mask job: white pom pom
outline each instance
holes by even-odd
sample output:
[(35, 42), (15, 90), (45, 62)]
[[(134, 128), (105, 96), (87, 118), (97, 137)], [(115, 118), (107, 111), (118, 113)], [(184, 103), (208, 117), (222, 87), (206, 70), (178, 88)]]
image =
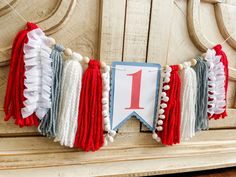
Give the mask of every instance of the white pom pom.
[(158, 126), (156, 129), (158, 130), (156, 131), (162, 131), (163, 129), (163, 127), (162, 126)]
[(102, 76), (102, 78), (107, 78), (108, 74), (107, 73), (103, 73)]
[(114, 142), (114, 138), (112, 136), (108, 136), (109, 143), (110, 141), (111, 143)]
[(103, 85), (106, 85), (107, 81), (107, 76), (103, 76), (105, 77), (102, 77)]
[(168, 85), (166, 85), (162, 88), (165, 90), (169, 90), (170, 88), (170, 86)]
[(102, 114), (104, 117), (108, 116), (108, 113), (105, 109), (103, 112), (102, 110)]
[(114, 137), (116, 135), (116, 131), (112, 130), (109, 132), (112, 137)]
[(107, 104), (108, 102), (107, 98), (102, 98), (102, 104)]
[(160, 109), (158, 112), (159, 114), (163, 114), (164, 113), (164, 109)]
[(108, 93), (107, 92), (103, 92), (102, 94), (103, 98), (107, 98), (108, 97)]
[(166, 72), (169, 73), (172, 71), (172, 68), (168, 66), (167, 68), (166, 66)]
[(165, 119), (165, 115), (159, 115), (160, 120), (161, 119)]
[(108, 124), (106, 124), (104, 128), (106, 130), (104, 131), (109, 131), (110, 129), (110, 125)]
[(109, 72), (110, 70), (110, 66), (106, 66), (105, 71), (105, 72)]
[(103, 88), (104, 91), (109, 91), (109, 85), (105, 85)]
[(167, 72), (163, 74), (163, 77), (166, 78), (170, 78), (170, 75), (172, 75), (168, 72)]
[(156, 141), (158, 142), (162, 142), (161, 141), (160, 137), (157, 137)]
[(156, 133), (153, 133), (152, 136), (153, 139), (157, 140), (158, 136)]
[(161, 97), (165, 97), (166, 96), (166, 92), (162, 92), (161, 95)]
[(168, 102), (169, 100), (169, 96), (168, 98), (167, 96), (163, 98), (163, 101)]
[(171, 78), (167, 77), (164, 79), (164, 83), (169, 83), (170, 81), (170, 79)]
[(108, 117), (104, 118), (104, 122), (105, 126), (107, 123), (108, 125), (110, 121)]
[(157, 124), (159, 125), (163, 125), (163, 121), (162, 120), (158, 120)]
[(163, 109), (167, 107), (167, 104), (166, 103), (162, 103), (160, 106), (162, 107), (160, 108), (164, 108)]
[(108, 104), (104, 104), (103, 106), (103, 110), (106, 111), (108, 111), (109, 107), (108, 108)]

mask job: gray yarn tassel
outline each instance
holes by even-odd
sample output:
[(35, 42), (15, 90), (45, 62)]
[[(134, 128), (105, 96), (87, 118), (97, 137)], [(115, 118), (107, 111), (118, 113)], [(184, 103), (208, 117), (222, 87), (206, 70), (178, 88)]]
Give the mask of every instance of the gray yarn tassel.
[(61, 45), (56, 44), (53, 48), (51, 54), (52, 61), (53, 78), (52, 91), (51, 89), (52, 106), (44, 118), (43, 118), (38, 127), (39, 132), (44, 135), (50, 137), (55, 137), (56, 133), (56, 125), (57, 121), (58, 113), (60, 98), (61, 83), (63, 67), (63, 55), (64, 47)]
[(203, 61), (203, 57), (199, 56), (197, 58), (196, 56), (197, 64), (192, 68), (196, 71), (197, 81), (197, 94), (195, 112), (196, 110), (195, 132), (208, 129), (208, 116), (207, 112), (208, 104), (208, 64), (204, 59)]

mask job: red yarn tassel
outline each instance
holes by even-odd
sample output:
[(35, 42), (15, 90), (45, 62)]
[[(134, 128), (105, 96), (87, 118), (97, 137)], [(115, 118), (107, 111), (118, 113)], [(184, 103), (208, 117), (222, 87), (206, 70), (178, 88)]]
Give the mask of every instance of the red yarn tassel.
[(83, 76), (82, 83), (80, 102), (79, 106), (78, 125), (77, 131), (74, 144), (75, 147), (80, 148), (86, 151), (90, 150), (95, 151), (99, 149), (103, 145), (104, 141), (103, 132), (102, 107), (102, 80), (100, 70), (100, 62), (95, 60), (90, 60), (88, 67)]
[[(222, 46), (219, 44), (214, 47), (212, 48), (216, 51), (216, 55), (221, 56), (221, 61), (224, 66), (225, 78), (225, 86), (224, 84), (225, 92), (225, 99), (227, 104), (227, 97), (228, 81), (228, 61), (227, 57), (225, 53), (222, 49)], [(225, 109), (223, 113), (219, 114), (215, 114), (211, 116), (213, 117), (209, 117), (212, 118), (217, 119), (226, 117), (227, 115), (227, 113), (226, 106), (223, 108)]]
[[(169, 100), (165, 109), (164, 116), (165, 114), (165, 118), (163, 121), (163, 130), (157, 132), (159, 137), (160, 137), (162, 144), (167, 145), (171, 145), (175, 144), (180, 143), (180, 123), (181, 119), (180, 106), (180, 94), (181, 82), (180, 77), (178, 73), (178, 69), (179, 70), (177, 65), (172, 65), (174, 66), (170, 66), (172, 70), (171, 72), (170, 81), (168, 84), (171, 88), (168, 90), (166, 90), (166, 94), (169, 98)], [(162, 101), (161, 103), (166, 103)], [(163, 88), (165, 85), (164, 83)]]
[(10, 62), (10, 68), (9, 72), (5, 98), (4, 104), (4, 108), (5, 116), (4, 120), (7, 121), (12, 117), (15, 119), (15, 124), (20, 126), (21, 127), (27, 126), (38, 125), (38, 120), (36, 116), (32, 115), (26, 118), (23, 118), (21, 114), (21, 108), (23, 108), (24, 107), (23, 102), (25, 99), (23, 94), (24, 86), (24, 80), (25, 76), (24, 75), (25, 71), (24, 62), (24, 55), (23, 50), (24, 44), (28, 42), (27, 33), (32, 30), (38, 28), (35, 24), (28, 22), (27, 25), (27, 29), (25, 29), (19, 32), (14, 40)]

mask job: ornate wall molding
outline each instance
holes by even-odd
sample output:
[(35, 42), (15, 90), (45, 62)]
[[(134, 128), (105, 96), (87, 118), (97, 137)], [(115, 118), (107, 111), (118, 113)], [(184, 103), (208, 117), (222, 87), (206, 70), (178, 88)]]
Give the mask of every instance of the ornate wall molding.
[[(208, 40), (201, 30), (200, 19), (200, 0), (188, 0), (187, 9), (187, 23), (189, 35), (193, 43), (200, 51), (205, 52), (208, 48), (212, 48), (215, 44)], [(210, 3), (214, 5), (215, 9), (215, 13), (218, 26), (219, 29), (224, 39), (227, 39), (230, 35), (228, 31), (224, 22), (223, 10), (226, 11), (226, 10), (222, 8), (225, 8), (222, 0), (204, 0), (204, 2)], [(235, 81), (236, 79), (236, 69), (231, 67), (229, 67), (229, 79)], [(236, 42), (231, 36), (226, 42), (235, 50), (236, 50)]]
[[(62, 28), (63, 28), (70, 18), (72, 13), (75, 8), (76, 4), (76, 0), (58, 0), (57, 4), (51, 12), (51, 13), (47, 15), (47, 16), (40, 20), (35, 22), (33, 21), (35, 23), (42, 28), (44, 32), (48, 35), (55, 33)], [(8, 47), (1, 48), (0, 51), (0, 66), (4, 66), (9, 64), (9, 57), (11, 52), (11, 46), (6, 46)], [(5, 6), (4, 7), (0, 9), (0, 18), (2, 13), (3, 15), (2, 9), (4, 12), (4, 14), (9, 13), (10, 10), (9, 7)], [(17, 2), (17, 0), (13, 0), (12, 2), (11, 0), (11, 5), (12, 5)]]
[[(228, 14), (232, 11), (229, 11), (229, 8), (233, 8), (232, 7), (232, 5), (222, 4), (223, 3), (218, 3), (216, 4), (215, 5), (215, 13), (217, 24), (221, 34), (224, 38), (225, 39), (227, 39), (226, 43), (227, 42), (235, 51), (236, 49), (236, 41), (231, 35), (229, 31), (226, 26), (225, 22), (226, 20), (225, 16), (230, 15)], [(236, 7), (234, 7), (235, 9), (236, 11)], [(231, 7), (229, 7), (230, 5)], [(224, 15), (225, 14), (227, 15)]]
[[(1, 8), (0, 9), (0, 17), (1, 17), (12, 11), (12, 10), (9, 5), (6, 5)], [(17, 2), (17, 0), (13, 0), (9, 2), (10, 5), (14, 7), (16, 6)], [(4, 1), (1, 3), (6, 3)]]

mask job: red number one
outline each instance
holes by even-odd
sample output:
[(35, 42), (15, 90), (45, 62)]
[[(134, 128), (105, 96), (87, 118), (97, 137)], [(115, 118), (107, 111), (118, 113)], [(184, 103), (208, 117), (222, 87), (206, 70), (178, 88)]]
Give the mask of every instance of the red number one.
[(140, 94), (140, 90), (141, 80), (142, 70), (140, 70), (135, 73), (131, 74), (127, 74), (128, 76), (132, 76), (132, 84), (131, 99), (131, 103), (129, 108), (124, 108), (127, 109), (144, 109), (139, 106)]

